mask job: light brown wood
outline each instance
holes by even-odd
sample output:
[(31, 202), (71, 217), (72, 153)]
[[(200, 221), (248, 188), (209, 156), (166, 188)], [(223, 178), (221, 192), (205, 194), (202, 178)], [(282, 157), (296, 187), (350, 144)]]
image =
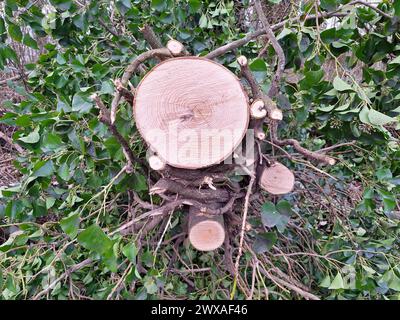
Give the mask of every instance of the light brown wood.
[(153, 155), (149, 157), (148, 160), (150, 167), (154, 170), (163, 170), (166, 166), (166, 164), (164, 160), (163, 160), (159, 157), (155, 155)]
[(250, 113), (253, 119), (260, 119), (264, 118), (267, 114), (267, 112), (265, 108), (265, 105), (262, 99), (258, 99), (254, 100), (250, 107)]
[(189, 240), (192, 245), (198, 250), (203, 251), (211, 251), (216, 249), (222, 245), (224, 241), (225, 237), (225, 231), (224, 224), (223, 215), (206, 215), (202, 213), (195, 207), (190, 207), (189, 212)]
[(169, 59), (156, 66), (145, 76), (137, 87), (134, 104), (134, 113), (138, 129), (142, 136), (154, 151), (170, 165), (180, 168), (196, 169), (219, 163), (229, 156), (242, 140), (248, 127), (249, 113), (248, 99), (237, 77), (222, 65), (206, 59), (197, 57), (181, 57)]
[(184, 51), (184, 47), (182, 43), (176, 40), (172, 39), (168, 41), (167, 46), (167, 47), (173, 56), (176, 56), (180, 54)]
[(278, 162), (276, 162), (269, 167), (265, 168), (261, 176), (259, 183), (261, 188), (270, 193), (276, 195), (286, 194), (292, 191), (294, 186), (295, 179), (292, 171), (282, 164)]
[(246, 66), (248, 62), (247, 58), (246, 57), (242, 55), (243, 56), (239, 56), (237, 59), (238, 64), (241, 66)]

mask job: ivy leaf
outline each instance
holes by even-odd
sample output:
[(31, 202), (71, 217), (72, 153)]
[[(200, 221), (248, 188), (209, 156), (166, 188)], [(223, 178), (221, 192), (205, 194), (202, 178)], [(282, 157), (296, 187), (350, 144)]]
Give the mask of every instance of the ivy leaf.
[(19, 26), (11, 23), (9, 23), (8, 26), (8, 32), (11, 38), (16, 41), (19, 42), (21, 42), (23, 36), (21, 30)]
[(80, 113), (86, 113), (90, 112), (91, 108), (93, 107), (93, 103), (91, 99), (90, 99), (88, 95), (82, 93), (78, 93), (73, 96), (72, 105), (72, 111), (77, 111)]
[(78, 232), (79, 224), (80, 220), (79, 216), (79, 212), (72, 212), (70, 215), (64, 218), (60, 221), (60, 225), (63, 231), (72, 239), (73, 239), (77, 236)]
[(354, 89), (346, 82), (340, 78), (336, 76), (333, 81), (333, 85), (334, 89), (335, 89), (340, 92), (352, 90)]
[(207, 27), (208, 23), (207, 18), (204, 14), (200, 17), (199, 23), (199, 27), (203, 29)]
[(72, 4), (72, 0), (51, 0), (50, 2), (57, 8), (63, 11), (65, 11), (69, 10)]
[(0, 35), (4, 33), (6, 30), (4, 20), (1, 16), (0, 18)]
[(371, 124), (376, 125), (383, 125), (396, 121), (396, 119), (388, 116), (380, 112), (373, 109), (370, 109), (368, 113), (368, 118)]
[(400, 17), (400, 0), (394, 0), (393, 7), (394, 5), (395, 15), (399, 17)]
[(138, 251), (136, 247), (133, 243), (130, 243), (123, 247), (122, 252), (124, 255), (124, 256), (128, 258), (130, 262), (134, 263), (136, 262), (136, 258)]
[(329, 275), (327, 275), (321, 282), (319, 286), (325, 288), (329, 288), (331, 284), (331, 279)]
[(334, 290), (340, 289), (344, 289), (344, 282), (342, 277), (339, 271), (331, 283), (329, 287), (329, 289)]
[(34, 49), (37, 50), (39, 49), (37, 44), (36, 40), (33, 39), (29, 34), (25, 34), (23, 40), (23, 44), (24, 44), (29, 47)]
[(275, 205), (271, 202), (266, 202), (261, 208), (261, 217), (262, 223), (266, 226), (270, 228), (274, 227), (278, 223), (280, 219), (280, 215), (277, 211)]
[(112, 250), (113, 243), (98, 225), (94, 224), (89, 227), (80, 233), (77, 238), (78, 242), (85, 248), (89, 250), (93, 251), (102, 255), (106, 254), (111, 248)]
[(272, 247), (277, 241), (277, 236), (275, 232), (265, 232), (267, 233), (257, 234), (256, 239), (253, 245), (253, 250), (258, 254), (263, 253), (269, 251)]
[(281, 200), (277, 203), (276, 208), (279, 212), (279, 213), (288, 217), (289, 217), (294, 213), (290, 204), (287, 200)]
[(27, 136), (19, 138), (19, 140), (25, 143), (32, 144), (36, 143), (40, 140), (40, 136), (38, 132), (39, 130), (39, 128), (37, 128)]
[(260, 59), (255, 59), (254, 62), (253, 60), (249, 66), (252, 71), (260, 72), (264, 72), (267, 71), (267, 66), (264, 60)]
[(53, 161), (51, 160), (47, 161), (41, 161), (37, 164), (35, 165), (33, 174), (32, 175), (32, 176), (37, 177), (47, 177), (52, 175), (55, 169), (54, 168)]

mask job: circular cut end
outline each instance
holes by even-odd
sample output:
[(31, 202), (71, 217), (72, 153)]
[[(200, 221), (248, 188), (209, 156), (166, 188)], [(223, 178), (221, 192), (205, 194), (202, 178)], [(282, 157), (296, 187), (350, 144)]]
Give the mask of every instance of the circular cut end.
[(168, 41), (167, 46), (168, 50), (175, 56), (181, 54), (184, 49), (184, 48), (183, 44), (176, 40), (171, 39), (171, 40)]
[(264, 103), (261, 99), (258, 99), (254, 101), (251, 106), (250, 109), (251, 116), (255, 119), (259, 119), (264, 118), (267, 114)]
[(282, 164), (280, 163), (276, 162), (270, 167), (265, 168), (263, 172), (260, 180), (260, 184), (261, 188), (270, 193), (274, 195), (280, 195), (290, 193), (293, 189), (295, 180), (292, 171)]
[(198, 223), (191, 228), (189, 235), (189, 240), (192, 245), (198, 250), (203, 251), (211, 251), (216, 249), (222, 245), (224, 241), (225, 237), (225, 231), (221, 224), (216, 221), (212, 220), (205, 220)]
[(154, 170), (162, 170), (164, 169), (166, 165), (164, 161), (159, 157), (155, 155), (151, 155), (148, 160), (150, 167)]
[(249, 115), (249, 108), (247, 102), (247, 97), (237, 77), (222, 65), (206, 59), (197, 57), (182, 57), (169, 59), (159, 64), (148, 73), (137, 87), (134, 104), (134, 113), (138, 129), (144, 139), (156, 153), (170, 165), (179, 168), (196, 169), (220, 163), (232, 153), (242, 140), (248, 127)]
[(238, 64), (241, 66), (246, 66), (248, 62), (247, 63), (247, 59), (246, 57), (242, 55), (243, 56), (239, 56), (237, 59)]

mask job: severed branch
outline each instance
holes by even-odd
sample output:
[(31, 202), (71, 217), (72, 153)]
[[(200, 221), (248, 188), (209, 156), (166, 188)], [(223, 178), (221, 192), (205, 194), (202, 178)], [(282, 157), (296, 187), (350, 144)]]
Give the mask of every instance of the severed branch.
[(277, 125), (276, 123), (272, 123), (270, 129), (271, 133), (271, 137), (272, 143), (273, 143), (279, 146), (283, 146), (290, 145), (298, 152), (307, 158), (311, 160), (315, 160), (326, 164), (333, 165), (336, 163), (336, 160), (326, 155), (316, 152), (311, 151), (302, 147), (298, 141), (294, 139), (288, 139), (280, 140), (277, 136)]
[[(171, 53), (168, 49), (164, 48), (156, 49), (144, 52), (134, 59), (126, 69), (120, 81), (122, 87), (126, 87), (130, 78), (131, 78), (133, 74), (142, 63), (149, 59), (156, 57), (172, 57)], [(120, 91), (116, 90), (114, 98), (111, 105), (111, 113), (112, 117), (110, 119), (112, 124), (114, 123), (117, 110), (122, 94)]]
[(139, 31), (141, 32), (144, 38), (149, 44), (152, 49), (158, 49), (163, 47), (162, 43), (161, 42), (154, 32), (150, 25), (145, 24)]
[[(252, 116), (256, 119), (251, 120), (250, 126), (254, 131), (256, 138), (260, 140), (265, 140), (265, 134), (262, 128), (263, 123), (265, 116), (256, 116), (253, 114), (257, 113), (257, 108), (262, 109), (260, 104), (258, 102), (260, 99), (263, 103), (263, 106), (267, 112), (269, 118), (273, 121), (277, 121), (282, 120), (283, 116), (281, 110), (277, 108), (275, 102), (266, 95), (262, 91), (253, 74), (249, 68), (247, 58), (243, 56), (239, 56), (237, 60), (241, 68), (241, 74), (246, 80), (251, 88), (252, 94), (254, 101), (251, 107)], [(263, 111), (259, 109), (260, 113)]]
[(91, 97), (95, 102), (100, 111), (99, 120), (107, 126), (113, 135), (118, 141), (121, 145), (123, 149), (125, 157), (127, 158), (128, 164), (131, 167), (134, 163), (138, 163), (146, 167), (146, 162), (139, 158), (135, 156), (132, 150), (129, 146), (128, 142), (119, 132), (115, 125), (111, 121), (109, 112), (102, 101), (97, 94), (93, 94)]
[(277, 55), (278, 59), (278, 65), (273, 79), (271, 85), (268, 95), (271, 97), (275, 97), (279, 90), (279, 83), (281, 79), (286, 64), (285, 59), (285, 55), (282, 48), (279, 43), (274, 34), (262, 9), (260, 0), (255, 0), (255, 6), (259, 19), (262, 23), (266, 34), (269, 40)]
[(169, 192), (196, 200), (206, 202), (223, 202), (228, 201), (231, 197), (228, 191), (223, 189), (216, 190), (206, 189), (202, 189), (190, 187), (176, 181), (164, 178), (161, 178), (150, 190), (150, 194), (161, 194)]
[(250, 69), (248, 65), (247, 58), (243, 56), (239, 56), (237, 60), (241, 68), (241, 75), (245, 78), (249, 85), (251, 89), (254, 100), (260, 99), (264, 102), (264, 106), (268, 113), (269, 118), (273, 120), (282, 120), (283, 116), (281, 110), (277, 108), (275, 102), (271, 100), (271, 98), (264, 94), (261, 89)]
[[(246, 36), (240, 39), (233, 41), (215, 49), (207, 54), (204, 58), (214, 59), (228, 52), (236, 49), (247, 44), (249, 42), (253, 40), (266, 33), (266, 29), (262, 29), (246, 34)], [(289, 20), (292, 22), (309, 20), (334, 17), (342, 17), (347, 16), (347, 13), (333, 12), (328, 13), (323, 13), (316, 15), (300, 16), (294, 19)], [(288, 20), (285, 20), (281, 22), (271, 26), (271, 31), (276, 31), (284, 27)]]

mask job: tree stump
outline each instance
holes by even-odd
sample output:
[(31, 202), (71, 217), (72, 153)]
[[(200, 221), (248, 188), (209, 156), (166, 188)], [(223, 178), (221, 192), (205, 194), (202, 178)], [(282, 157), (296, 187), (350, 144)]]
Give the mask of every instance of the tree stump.
[(179, 168), (198, 169), (220, 163), (227, 158), (240, 143), (244, 136), (248, 127), (249, 117), (248, 98), (237, 77), (223, 66), (210, 60), (197, 57), (180, 57), (166, 60), (153, 68), (142, 80), (137, 88), (134, 103), (134, 114), (138, 130), (153, 152), (169, 165)]

